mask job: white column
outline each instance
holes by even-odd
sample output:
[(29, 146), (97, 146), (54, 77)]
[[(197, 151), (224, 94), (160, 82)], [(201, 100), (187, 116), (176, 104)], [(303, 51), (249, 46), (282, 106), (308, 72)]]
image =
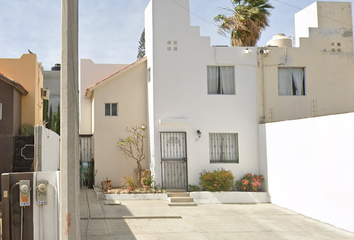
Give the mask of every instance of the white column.
[(80, 239), (80, 228), (79, 224), (80, 220), (79, 201), (79, 148), (78, 143), (79, 139), (78, 120), (78, 101), (79, 97), (78, 90), (78, 0), (62, 0), (62, 37), (61, 48), (62, 52), (61, 67), (61, 108), (60, 135), (61, 139), (60, 144), (60, 231), (60, 240), (67, 240)]

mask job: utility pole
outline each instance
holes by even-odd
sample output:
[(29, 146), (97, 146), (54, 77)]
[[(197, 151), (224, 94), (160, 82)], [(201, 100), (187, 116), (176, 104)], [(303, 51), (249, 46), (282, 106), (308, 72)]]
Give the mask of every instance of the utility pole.
[(61, 97), (60, 103), (61, 111), (60, 125), (61, 129), (60, 144), (60, 240), (72, 240), (80, 239), (80, 229), (79, 222), (80, 218), (79, 203), (79, 148), (78, 144), (79, 140), (78, 117), (78, 101), (79, 97), (78, 90), (78, 0), (62, 0), (62, 30), (61, 53)]

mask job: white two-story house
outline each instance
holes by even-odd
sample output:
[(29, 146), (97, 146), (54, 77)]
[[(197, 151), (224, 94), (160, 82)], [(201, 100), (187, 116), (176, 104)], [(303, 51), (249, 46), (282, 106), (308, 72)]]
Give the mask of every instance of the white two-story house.
[[(239, 47), (211, 46), (209, 37), (200, 36), (199, 27), (190, 26), (189, 0), (168, 1), (152, 0), (145, 9), (146, 58), (109, 77), (103, 77), (91, 86), (84, 86), (80, 89), (87, 89), (85, 101), (87, 112), (80, 115), (90, 117), (91, 131), (95, 138), (95, 164), (98, 169), (96, 184), (106, 175), (110, 178), (125, 171), (108, 169), (109, 163), (119, 160), (112, 169), (129, 169), (123, 166), (131, 163), (117, 156), (116, 141), (125, 137), (121, 129), (146, 122), (148, 126), (148, 143), (146, 167), (151, 169), (157, 185), (167, 189), (187, 189), (188, 185), (199, 185), (199, 173), (204, 170), (211, 171), (221, 168), (231, 170), (237, 179), (249, 172), (257, 174), (263, 171), (258, 144), (258, 123), (280, 121), (350, 112), (354, 110), (354, 80), (352, 18), (350, 3), (317, 2), (296, 14), (296, 33), (298, 46), (294, 47), (291, 39), (277, 34), (265, 47)], [(106, 104), (116, 104), (119, 108), (117, 116), (109, 119), (104, 115)], [(127, 104), (125, 94), (140, 97), (131, 99), (136, 105), (127, 116), (123, 109)], [(116, 125), (120, 130), (112, 131)]]

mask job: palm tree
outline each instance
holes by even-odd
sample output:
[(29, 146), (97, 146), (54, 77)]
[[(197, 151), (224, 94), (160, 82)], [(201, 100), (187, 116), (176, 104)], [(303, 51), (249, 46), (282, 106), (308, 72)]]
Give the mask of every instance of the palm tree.
[(231, 46), (255, 46), (261, 35), (261, 32), (267, 27), (269, 22), (268, 18), (270, 14), (269, 10), (275, 8), (267, 2), (269, 0), (232, 0), (233, 8), (225, 8), (223, 9), (230, 13), (229, 16), (222, 14), (217, 15), (213, 20), (218, 23), (218, 33), (225, 36), (230, 33)]

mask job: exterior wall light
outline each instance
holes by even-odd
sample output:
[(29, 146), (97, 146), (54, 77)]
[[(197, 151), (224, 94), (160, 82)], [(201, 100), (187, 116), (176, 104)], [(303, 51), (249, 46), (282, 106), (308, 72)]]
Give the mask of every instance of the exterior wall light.
[(198, 138), (202, 138), (201, 137), (202, 134), (200, 130), (197, 130)]
[(252, 52), (252, 50), (247, 48), (245, 50), (245, 54), (251, 54)]
[(268, 55), (269, 53), (269, 49), (261, 49), (260, 52), (261, 54)]

